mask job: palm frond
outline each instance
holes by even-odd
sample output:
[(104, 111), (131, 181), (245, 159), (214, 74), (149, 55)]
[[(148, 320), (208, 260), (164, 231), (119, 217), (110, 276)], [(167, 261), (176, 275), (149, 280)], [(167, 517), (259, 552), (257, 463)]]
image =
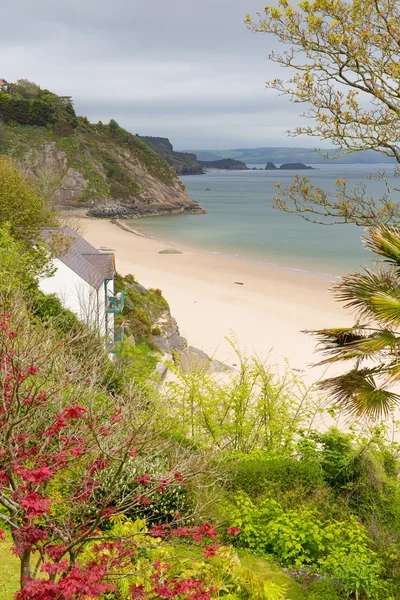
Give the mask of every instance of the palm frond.
[(307, 330), (303, 332), (313, 336), (317, 338), (320, 349), (323, 353), (339, 352), (342, 348), (346, 348), (353, 343), (365, 339), (365, 333), (363, 333), (365, 326), (360, 325), (346, 328), (327, 328), (319, 330)]
[(393, 226), (388, 226), (380, 225), (370, 228), (367, 235), (364, 239), (365, 246), (373, 252), (385, 258), (385, 261), (393, 263), (400, 267), (400, 229)]
[(371, 299), (371, 304), (374, 310), (375, 317), (384, 324), (396, 327), (400, 324), (400, 288), (395, 295), (386, 294), (381, 292), (374, 295)]
[(380, 368), (366, 368), (364, 369), (354, 369), (345, 374), (324, 380), (319, 385), (320, 389), (330, 392), (334, 401), (341, 405), (345, 412), (357, 417), (370, 417), (376, 420), (383, 417), (387, 417), (393, 408), (400, 400), (400, 396), (382, 387), (377, 387), (374, 377), (380, 373)]
[(400, 347), (400, 336), (394, 332), (389, 330), (377, 330), (372, 333), (360, 326), (356, 326), (352, 328), (332, 329), (320, 330), (309, 332), (317, 337), (322, 353), (330, 356), (317, 364), (321, 365), (346, 360), (363, 360), (367, 359), (382, 360), (388, 355), (397, 353)]
[(400, 297), (400, 278), (398, 273), (394, 267), (383, 267), (377, 268), (373, 271), (367, 268), (360, 273), (354, 273), (344, 276), (338, 284), (333, 287), (334, 296), (340, 301), (345, 303), (345, 307), (356, 311), (360, 318), (379, 318), (376, 313), (376, 306), (374, 303), (374, 299), (377, 295), (382, 294), (395, 297)]
[(398, 358), (396, 356), (396, 359), (390, 363), (386, 364), (385, 368), (382, 372), (384, 371), (386, 376), (385, 379), (385, 383), (392, 384), (397, 384), (400, 380), (400, 363)]

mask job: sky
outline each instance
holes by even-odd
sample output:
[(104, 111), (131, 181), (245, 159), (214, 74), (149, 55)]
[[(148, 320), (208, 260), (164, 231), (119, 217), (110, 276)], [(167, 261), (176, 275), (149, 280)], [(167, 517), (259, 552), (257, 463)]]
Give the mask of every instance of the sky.
[(254, 15), (264, 6), (263, 0), (15, 0), (2, 4), (2, 22), (15, 25), (3, 28), (0, 40), (0, 76), (11, 82), (24, 77), (61, 95), (73, 95), (76, 113), (87, 116), (93, 122), (115, 120), (124, 128), (141, 135), (168, 137), (176, 149), (219, 149), (262, 146), (314, 146), (316, 141), (306, 138), (288, 138), (285, 131), (300, 124), (301, 107), (265, 88), (265, 81), (278, 75), (277, 67), (266, 58), (275, 42), (268, 36), (249, 32), (243, 23), (247, 13)]

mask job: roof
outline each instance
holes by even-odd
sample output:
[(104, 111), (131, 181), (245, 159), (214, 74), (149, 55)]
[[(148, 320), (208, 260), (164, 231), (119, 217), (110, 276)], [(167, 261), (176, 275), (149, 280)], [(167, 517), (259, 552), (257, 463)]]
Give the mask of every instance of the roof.
[(106, 279), (113, 279), (115, 271), (115, 258), (113, 252), (102, 252), (94, 247), (76, 232), (66, 225), (59, 228), (50, 228), (42, 229), (42, 237), (48, 244), (52, 243), (52, 251), (55, 256), (79, 276), (97, 290)]

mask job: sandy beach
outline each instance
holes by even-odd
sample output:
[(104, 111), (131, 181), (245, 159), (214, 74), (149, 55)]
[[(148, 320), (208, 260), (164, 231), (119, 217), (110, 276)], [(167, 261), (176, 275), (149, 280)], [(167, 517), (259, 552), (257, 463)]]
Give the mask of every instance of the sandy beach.
[(315, 353), (315, 343), (301, 330), (351, 324), (351, 319), (333, 299), (328, 290), (332, 283), (328, 280), (309, 274), (270, 268), (231, 258), (190, 249), (179, 248), (183, 254), (160, 254), (161, 251), (173, 246), (165, 242), (136, 235), (106, 220), (82, 219), (82, 233), (87, 240), (98, 248), (104, 247), (115, 250), (117, 269), (123, 276), (131, 272), (147, 288), (160, 288), (170, 305), (172, 314), (177, 319), (181, 332), (187, 339), (189, 344), (197, 347), (232, 365), (237, 361), (231, 347), (224, 337), (235, 335), (241, 349), (265, 356), (272, 350), (272, 356), (281, 363), (286, 358), (292, 368), (309, 371), (309, 365), (320, 358)]

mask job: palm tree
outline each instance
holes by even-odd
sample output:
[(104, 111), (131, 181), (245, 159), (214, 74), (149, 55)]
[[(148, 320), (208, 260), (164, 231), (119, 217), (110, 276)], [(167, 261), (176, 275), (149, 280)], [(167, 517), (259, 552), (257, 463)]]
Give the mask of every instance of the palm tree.
[(333, 289), (335, 297), (356, 313), (357, 320), (353, 327), (325, 329), (309, 332), (318, 338), (320, 350), (328, 357), (318, 364), (345, 362), (351, 363), (351, 369), (345, 373), (322, 381), (320, 387), (332, 394), (334, 400), (348, 412), (359, 417), (371, 417), (375, 419), (387, 416), (395, 406), (400, 404), (400, 395), (392, 390), (400, 385), (400, 269), (400, 228), (379, 225), (370, 229), (364, 240), (366, 247), (384, 259), (376, 261), (374, 268), (370, 269), (365, 267), (363, 271), (344, 276)]

